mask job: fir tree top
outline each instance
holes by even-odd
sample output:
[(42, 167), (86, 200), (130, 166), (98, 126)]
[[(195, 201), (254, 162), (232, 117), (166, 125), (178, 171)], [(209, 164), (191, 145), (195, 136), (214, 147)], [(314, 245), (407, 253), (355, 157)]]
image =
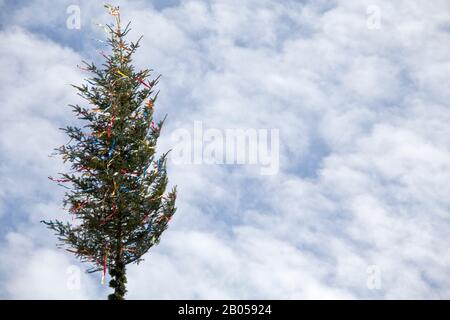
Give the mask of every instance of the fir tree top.
[(105, 61), (100, 68), (84, 61), (83, 69), (92, 75), (82, 86), (73, 86), (78, 90), (78, 94), (87, 101), (87, 106), (70, 105), (77, 118), (86, 123), (83, 127), (69, 126), (63, 129), (70, 139), (68, 143), (56, 149), (65, 162), (70, 161), (72, 171), (61, 175), (58, 179), (50, 178), (68, 189), (63, 200), (64, 206), (73, 217), (72, 223), (57, 221), (43, 221), (50, 229), (55, 230), (61, 245), (77, 256), (81, 261), (90, 263), (91, 267), (88, 272), (103, 271), (103, 277), (108, 269), (111, 276), (110, 286), (116, 290), (110, 299), (122, 299), (126, 291), (125, 265), (141, 261), (144, 254), (153, 246), (158, 243), (162, 234), (175, 211), (176, 188), (165, 194), (168, 181), (166, 169), (167, 152), (160, 157), (156, 157), (156, 145), (164, 120), (156, 124), (153, 119), (155, 102), (158, 94), (153, 91), (160, 77), (151, 80), (147, 80), (153, 70), (147, 69), (136, 71), (132, 64), (132, 57), (139, 46), (140, 39), (136, 42), (126, 42), (125, 38), (130, 30), (130, 22), (125, 28), (121, 27), (119, 8), (106, 5), (109, 12), (115, 19), (115, 24), (105, 26), (109, 36), (107, 43), (111, 50), (110, 54), (102, 53)]

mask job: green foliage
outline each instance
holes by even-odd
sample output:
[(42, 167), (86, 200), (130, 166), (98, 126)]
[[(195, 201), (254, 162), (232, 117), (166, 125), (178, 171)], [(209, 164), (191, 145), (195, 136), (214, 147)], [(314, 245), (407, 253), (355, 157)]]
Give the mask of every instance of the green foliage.
[(122, 31), (120, 27), (120, 16), (116, 14), (116, 27), (108, 25), (110, 54), (104, 54), (105, 62), (100, 69), (93, 64), (84, 62), (85, 68), (91, 75), (86, 84), (74, 87), (78, 90), (78, 94), (88, 102), (88, 106), (70, 105), (77, 118), (86, 123), (82, 128), (70, 126), (63, 129), (70, 139), (69, 143), (56, 149), (63, 159), (71, 163), (71, 172), (62, 174), (60, 179), (56, 180), (68, 188), (63, 203), (73, 217), (73, 223), (64, 223), (60, 221), (42, 221), (51, 229), (55, 231), (61, 245), (74, 254), (82, 261), (90, 263), (91, 267), (88, 272), (103, 271), (105, 262), (112, 279), (110, 285), (115, 291), (109, 299), (122, 299), (126, 291), (125, 265), (141, 261), (144, 254), (157, 243), (175, 211), (176, 188), (165, 194), (168, 181), (166, 170), (167, 153), (157, 158), (156, 153), (156, 145), (164, 120), (154, 125), (153, 120), (154, 103), (157, 97), (154, 88), (160, 77), (150, 81), (145, 80), (152, 74), (148, 69), (136, 71), (131, 63), (133, 54), (139, 46), (139, 41), (127, 43), (124, 38), (130, 30), (129, 25)]

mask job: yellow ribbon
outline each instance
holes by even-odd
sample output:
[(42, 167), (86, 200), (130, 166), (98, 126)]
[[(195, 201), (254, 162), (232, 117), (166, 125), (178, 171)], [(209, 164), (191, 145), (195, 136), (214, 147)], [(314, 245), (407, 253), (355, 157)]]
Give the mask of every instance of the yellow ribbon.
[(103, 131), (101, 132), (96, 132), (92, 133), (92, 136), (98, 137), (98, 138), (108, 133), (106, 132), (108, 131)]
[(128, 76), (123, 73), (119, 70), (115, 70), (116, 73), (126, 78), (130, 78)]
[(114, 196), (117, 190), (117, 185), (115, 179), (113, 179), (114, 189), (112, 195), (113, 196)]

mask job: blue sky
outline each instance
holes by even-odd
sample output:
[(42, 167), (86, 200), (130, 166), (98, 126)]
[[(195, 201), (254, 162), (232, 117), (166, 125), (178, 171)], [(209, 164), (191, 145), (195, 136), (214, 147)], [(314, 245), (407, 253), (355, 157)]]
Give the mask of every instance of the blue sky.
[[(170, 133), (181, 128), (191, 130), (195, 120), (222, 131), (228, 128), (280, 129), (280, 169), (277, 175), (265, 176), (250, 166), (169, 164), (170, 182), (179, 186), (178, 210), (159, 246), (153, 248), (141, 265), (128, 267), (129, 298), (157, 299), (272, 298), (301, 299), (450, 298), (450, 255), (448, 251), (450, 228), (450, 111), (449, 107), (450, 5), (448, 1), (252, 1), (112, 1), (120, 6), (123, 20), (132, 20), (131, 39), (145, 36), (134, 61), (138, 67), (149, 67), (162, 74), (156, 116), (170, 115), (160, 141), (159, 150), (169, 150), (173, 144)], [(75, 66), (83, 60), (99, 62), (101, 44), (95, 40), (106, 36), (95, 24), (111, 21), (101, 4), (93, 1), (0, 1), (0, 120), (0, 298), (104, 299), (109, 289), (100, 285), (100, 274), (88, 275), (83, 272), (87, 266), (78, 263), (70, 254), (55, 247), (55, 237), (39, 223), (40, 219), (65, 218), (61, 205), (63, 191), (46, 178), (65, 169), (60, 160), (48, 157), (53, 148), (67, 142), (59, 128), (74, 121), (67, 104), (81, 102), (69, 84), (82, 82), (86, 75)], [(81, 14), (81, 29), (68, 29), (66, 8), (78, 4)], [(79, 266), (81, 281), (75, 289), (66, 283)], [(380, 283), (376, 289), (370, 288), (371, 270), (376, 270)], [(373, 7), (379, 14), (379, 28), (373, 28)]]

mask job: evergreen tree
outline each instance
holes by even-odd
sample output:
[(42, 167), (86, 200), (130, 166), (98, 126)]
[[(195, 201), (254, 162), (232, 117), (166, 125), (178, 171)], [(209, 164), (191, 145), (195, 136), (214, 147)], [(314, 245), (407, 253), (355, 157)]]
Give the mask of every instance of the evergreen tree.
[(97, 68), (94, 63), (86, 63), (82, 69), (93, 75), (82, 86), (74, 86), (80, 95), (87, 100), (88, 106), (70, 105), (77, 118), (87, 124), (81, 127), (69, 126), (63, 129), (71, 140), (56, 150), (63, 160), (71, 163), (71, 172), (61, 173), (61, 177), (56, 179), (48, 177), (68, 189), (62, 202), (73, 217), (72, 223), (57, 221), (41, 221), (55, 231), (60, 242), (58, 245), (75, 254), (81, 261), (91, 263), (91, 267), (88, 272), (103, 272), (102, 282), (108, 270), (111, 279), (108, 285), (115, 290), (108, 299), (123, 299), (126, 292), (126, 264), (142, 262), (142, 257), (151, 247), (159, 242), (161, 235), (175, 211), (176, 189), (165, 193), (168, 181), (166, 171), (166, 153), (159, 157), (156, 156), (156, 145), (164, 120), (156, 124), (153, 120), (154, 104), (158, 94), (153, 91), (159, 77), (149, 81), (152, 69), (136, 71), (131, 63), (133, 54), (139, 46), (139, 41), (127, 43), (124, 38), (130, 30), (130, 22), (125, 28), (121, 28), (119, 8), (107, 5), (110, 14), (115, 17), (115, 24), (104, 26), (109, 34), (107, 44), (112, 51), (108, 54), (102, 53), (105, 60), (101, 68)]

